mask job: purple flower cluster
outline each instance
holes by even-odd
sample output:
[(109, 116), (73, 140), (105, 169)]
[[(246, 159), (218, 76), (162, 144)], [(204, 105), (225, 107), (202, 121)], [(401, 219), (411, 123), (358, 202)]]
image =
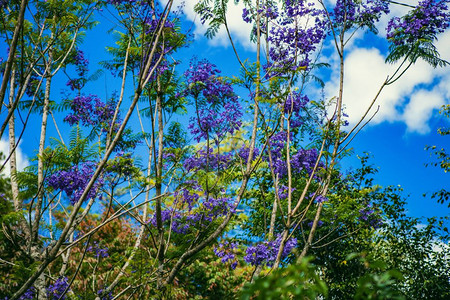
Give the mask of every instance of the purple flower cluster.
[(34, 287), (30, 287), (19, 299), (20, 300), (30, 300), (34, 299), (36, 291)]
[(47, 289), (47, 295), (48, 299), (53, 300), (66, 299), (66, 295), (63, 295), (64, 291), (68, 288), (69, 285), (67, 277), (61, 277), (56, 280), (54, 284), (49, 285)]
[(177, 233), (182, 234), (186, 234), (193, 227), (205, 227), (215, 220), (219, 217), (224, 216), (231, 210), (233, 209), (232, 204), (231, 198), (223, 197), (213, 198), (215, 197), (209, 197), (207, 200), (199, 201), (195, 209), (190, 211), (186, 213), (175, 213), (172, 224), (172, 230)]
[[(186, 234), (194, 227), (205, 227), (218, 218), (218, 217), (225, 216), (233, 207), (232, 199), (225, 197), (210, 197), (206, 199), (200, 199), (200, 197), (195, 196), (190, 199), (181, 199), (189, 204), (189, 208), (187, 211), (171, 209), (162, 210), (161, 214), (162, 222), (168, 225), (171, 224), (172, 231), (179, 234)], [(156, 213), (147, 221), (156, 227)], [(191, 194), (187, 193), (182, 193), (177, 195), (180, 196), (186, 195), (190, 198)]]
[(326, 197), (322, 195), (317, 195), (315, 198), (315, 202), (318, 203), (323, 203), (328, 201), (329, 199)]
[[(153, 56), (150, 71), (154, 65), (160, 61), (155, 71), (152, 75), (152, 79), (156, 79), (157, 75), (161, 75), (165, 72), (170, 69), (170, 63), (163, 57), (167, 54), (171, 52), (175, 49), (173, 42), (171, 43), (170, 39), (163, 39), (157, 43), (156, 51)], [(146, 17), (144, 21), (145, 27), (145, 32), (148, 37), (150, 37), (150, 41), (146, 46), (147, 49), (152, 49), (154, 44), (154, 36), (161, 26), (164, 28), (164, 31), (167, 35), (169, 32), (175, 32), (175, 23), (171, 20), (166, 20), (164, 24), (161, 24), (161, 18), (164, 17), (160, 14), (156, 14), (156, 18), (150, 17)], [(149, 55), (150, 51), (146, 54)]]
[(98, 258), (104, 258), (109, 257), (108, 249), (107, 247), (103, 248), (100, 247), (98, 242), (96, 240), (93, 245), (88, 247), (87, 252), (95, 252), (95, 256)]
[[(96, 167), (96, 163), (92, 162), (85, 162), (78, 165), (76, 165), (67, 170), (61, 170), (56, 172), (50, 176), (47, 180), (49, 186), (56, 190), (60, 190), (66, 193), (69, 198), (70, 203), (74, 205), (77, 203), (94, 172)], [(89, 192), (87, 199), (90, 199), (95, 197), (100, 187), (103, 183), (103, 179), (98, 179)]]
[(251, 23), (253, 19), (253, 18), (252, 14), (250, 10), (246, 8), (244, 8), (243, 11), (242, 15), (242, 19), (247, 23)]
[[(317, 223), (317, 227), (321, 227), (323, 225), (323, 221), (319, 220)], [(312, 227), (314, 222), (313, 221), (309, 221), (311, 222), (308, 222), (308, 225), (311, 229)]]
[(97, 295), (99, 296), (101, 300), (109, 300), (113, 299), (112, 292), (110, 291), (106, 294), (107, 287), (105, 287), (97, 291)]
[(284, 113), (286, 114), (290, 114), (290, 124), (291, 128), (295, 128), (300, 126), (304, 123), (303, 122), (301, 114), (302, 111), (309, 101), (309, 99), (306, 95), (302, 95), (295, 91), (291, 93), (290, 93), (284, 105)]
[(67, 115), (64, 119), (64, 121), (68, 122), (71, 126), (80, 122), (85, 126), (94, 126), (100, 124), (105, 127), (109, 127), (114, 114), (115, 105), (113, 100), (108, 103), (103, 102), (96, 96), (91, 94), (87, 96), (82, 95), (76, 96), (70, 103), (70, 107), (73, 112)]
[(78, 76), (82, 77), (85, 76), (88, 70), (89, 60), (87, 60), (84, 56), (84, 52), (78, 49), (74, 58), (75, 64), (77, 67), (77, 72)]
[(237, 130), (239, 130), (242, 124), (241, 119), (242, 115), (242, 109), (240, 105), (237, 101), (232, 101), (225, 103), (221, 112), (216, 111), (213, 107), (200, 108), (198, 111), (198, 117), (191, 117), (188, 127), (198, 143), (202, 139), (208, 139), (212, 134), (216, 142), (223, 139), (227, 133), (232, 134)]
[[(239, 151), (238, 154), (241, 159), (245, 162), (247, 162), (249, 156), (250, 150), (251, 149), (247, 146), (243, 146)], [(260, 153), (260, 152), (259, 148), (255, 147), (254, 149), (253, 156), (253, 160), (255, 160), (258, 156)]]
[(232, 153), (226, 153), (222, 154), (218, 153), (214, 153), (211, 147), (208, 152), (206, 148), (199, 150), (195, 156), (188, 157), (185, 161), (183, 165), (185, 169), (189, 172), (189, 171), (193, 171), (201, 169), (206, 171), (213, 170), (223, 170), (227, 168), (230, 163), (232, 159)]
[(387, 39), (396, 45), (413, 44), (417, 41), (425, 39), (428, 40), (434, 40), (437, 34), (445, 31), (450, 26), (450, 14), (448, 6), (448, 0), (424, 0), (419, 2), (415, 9), (411, 10), (408, 14), (402, 17), (395, 17), (389, 21), (387, 28)]
[(131, 5), (136, 4), (134, 3), (139, 1), (137, 0), (107, 0), (108, 3), (114, 5), (118, 6), (123, 4), (124, 5)]
[(273, 164), (274, 172), (280, 177), (287, 175), (287, 165), (284, 154), (286, 145), (286, 141), (287, 133), (285, 132), (280, 132), (275, 134), (270, 142), (270, 148), (272, 159)]
[[(161, 217), (162, 223), (164, 223), (169, 220), (171, 220), (172, 216), (174, 215), (173, 210), (169, 209), (165, 210), (162, 210), (161, 213)], [(153, 217), (149, 219), (149, 223), (156, 227), (157, 226), (157, 222), (156, 213), (152, 216)], [(178, 215), (177, 216), (178, 218)]]
[[(308, 67), (310, 61), (309, 56), (323, 40), (326, 35), (328, 26), (322, 10), (315, 8), (313, 4), (303, 0), (287, 0), (282, 14), (272, 14), (278, 18), (272, 21), (273, 25), (270, 30), (268, 38), (270, 44), (269, 55), (272, 61), (265, 68), (269, 76), (280, 76), (287, 72), (297, 71), (299, 69)], [(267, 12), (271, 12), (273, 9), (266, 8)], [(306, 17), (309, 20), (305, 23)]]
[[(151, 34), (157, 31), (160, 25), (161, 20), (159, 19), (161, 18), (153, 18), (147, 17), (144, 22), (146, 27), (146, 32), (147, 34)], [(174, 28), (174, 23), (169, 20), (166, 20), (163, 27), (166, 28)]]
[(373, 208), (372, 205), (368, 204), (365, 207), (359, 210), (359, 215), (360, 213), (359, 220), (362, 222), (366, 223), (371, 227), (375, 229), (379, 228), (383, 225), (383, 221), (378, 214)]
[[(306, 171), (309, 176), (312, 172), (316, 162), (318, 158), (318, 151), (315, 149), (300, 149), (297, 153), (292, 156), (291, 163), (294, 172), (299, 172)], [(323, 168), (323, 164), (321, 161), (319, 164), (319, 168)]]
[[(248, 247), (246, 250), (246, 254), (243, 259), (248, 263), (255, 266), (257, 265), (266, 264), (270, 267), (276, 259), (279, 249), (281, 242), (281, 235), (278, 235), (277, 239), (273, 241), (266, 241), (256, 244), (258, 245)], [(297, 244), (297, 238), (290, 238), (286, 243), (282, 253), (282, 259), (286, 258)]]
[(209, 197), (207, 200), (203, 201), (201, 209), (205, 215), (205, 219), (210, 222), (214, 220), (213, 219), (217, 217), (227, 215), (228, 211), (233, 210), (233, 206), (232, 208), (233, 203), (231, 198), (225, 197)]
[(234, 250), (237, 249), (238, 244), (234, 242), (226, 241), (224, 242), (219, 244), (218, 247), (214, 247), (214, 252), (220, 259), (221, 257), (221, 262), (225, 264), (226, 263), (231, 262), (231, 268), (234, 269), (236, 268), (238, 261), (237, 263), (236, 255)]
[(188, 211), (192, 210), (193, 206), (197, 204), (201, 194), (203, 193), (203, 190), (200, 185), (195, 181), (194, 180), (185, 182), (186, 186), (176, 191), (174, 194), (175, 197), (179, 203), (186, 204), (188, 205)]
[(220, 73), (216, 66), (205, 60), (200, 61), (192, 60), (190, 67), (184, 74), (187, 79), (188, 87), (183, 94), (194, 98), (197, 116), (191, 118), (188, 127), (198, 143), (202, 139), (206, 139), (212, 137), (218, 142), (224, 138), (227, 133), (232, 134), (241, 127), (242, 108), (239, 103), (238, 97), (234, 92), (231, 84), (227, 82), (217, 75)]
[(80, 50), (76, 50), (76, 53), (73, 60), (76, 67), (77, 75), (80, 77), (75, 79), (71, 79), (66, 83), (67, 87), (68, 85), (72, 91), (77, 90), (81, 90), (86, 82), (86, 75), (89, 70), (88, 67), (89, 62), (84, 56), (84, 52)]
[[(281, 200), (289, 198), (288, 197), (288, 190), (289, 190), (287, 186), (283, 185), (280, 185), (278, 192), (278, 196)], [(295, 191), (296, 190), (295, 188), (291, 188), (291, 192)]]
[(197, 61), (196, 59), (191, 60), (189, 69), (183, 73), (187, 80), (188, 86), (187, 94), (197, 98), (202, 94), (205, 99), (209, 102), (216, 102), (217, 95), (224, 97), (235, 97), (232, 87), (229, 84), (221, 82), (219, 79), (219, 75), (221, 72), (215, 65), (206, 60)]
[(374, 23), (379, 21), (380, 17), (384, 14), (388, 14), (390, 1), (380, 0), (364, 0), (360, 1), (350, 0), (337, 0), (336, 5), (331, 13), (334, 23), (333, 25), (338, 28), (345, 23), (345, 29), (350, 29), (354, 23), (355, 25), (363, 27), (367, 27), (370, 29), (375, 30)]
[[(287, 140), (287, 133), (283, 131), (274, 134), (271, 140), (269, 145), (274, 169), (274, 171), (280, 178), (287, 175), (287, 165), (284, 153), (285, 151)], [(309, 176), (313, 170), (318, 157), (318, 153), (316, 149), (300, 149), (298, 152), (291, 156), (290, 162), (293, 173), (299, 173), (306, 172)], [(319, 164), (319, 168), (323, 167), (323, 163), (321, 161)], [(268, 161), (269, 159), (266, 155), (265, 159)]]
[[(286, 146), (287, 138), (287, 132), (285, 131), (282, 131), (275, 133), (272, 137), (269, 142), (269, 148), (271, 152), (272, 159), (276, 159), (282, 157), (284, 151)], [(292, 134), (291, 132), (290, 139), (291, 141), (292, 139)]]
[[(262, 4), (261, 4), (257, 11), (260, 15), (261, 16), (266, 18), (270, 20), (274, 20), (278, 18), (280, 14), (279, 15), (278, 7), (273, 3), (266, 3), (266, 5)], [(255, 11), (251, 9), (243, 8), (242, 18), (246, 23), (250, 23), (256, 20), (256, 13), (252, 13)]]

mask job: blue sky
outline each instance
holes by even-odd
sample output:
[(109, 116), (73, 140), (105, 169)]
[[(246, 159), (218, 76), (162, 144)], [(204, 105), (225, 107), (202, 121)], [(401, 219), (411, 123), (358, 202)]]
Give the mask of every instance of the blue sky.
[[(424, 149), (426, 145), (437, 145), (443, 147), (449, 144), (449, 138), (439, 136), (436, 132), (438, 127), (450, 124), (437, 113), (441, 105), (449, 103), (450, 89), (450, 68), (442, 69), (434, 69), (420, 61), (400, 81), (384, 90), (378, 102), (380, 109), (372, 122), (360, 132), (351, 145), (354, 149), (354, 154), (343, 162), (344, 168), (357, 164), (357, 156), (366, 151), (373, 155), (372, 163), (380, 168), (375, 182), (383, 186), (392, 185), (401, 185), (405, 190), (405, 195), (410, 194), (408, 208), (411, 214), (415, 216), (450, 215), (450, 209), (422, 195), (443, 188), (450, 188), (450, 175), (434, 167), (425, 167), (425, 164), (435, 160)], [(394, 67), (384, 63), (387, 47), (383, 41), (384, 31), (388, 18), (383, 18), (380, 23), (380, 37), (365, 38), (362, 32), (356, 36), (347, 53), (346, 81), (344, 99), (350, 123), (354, 124), (362, 114), (383, 80), (391, 73)], [(194, 43), (177, 56), (185, 61), (179, 68), (180, 73), (185, 70), (190, 59), (194, 54), (201, 58), (207, 58), (221, 69), (225, 75), (235, 75), (239, 67), (224, 31), (220, 31), (215, 40), (207, 40), (203, 35), (205, 29), (192, 9), (196, 1), (186, 1), (185, 12), (186, 24), (192, 27), (195, 37)], [(101, 24), (86, 36), (84, 44), (80, 47), (86, 54), (90, 61), (90, 71), (100, 68), (97, 63), (105, 58), (105, 47), (111, 44), (112, 38), (105, 33), (112, 25), (106, 18), (100, 18)], [(250, 26), (241, 20), (242, 6), (231, 6), (228, 15), (230, 30), (243, 59), (254, 57), (254, 46), (249, 40)], [(105, 75), (97, 82), (88, 86), (86, 93), (94, 92), (103, 97), (119, 89), (119, 83), (106, 70)], [(27, 158), (32, 156), (38, 144), (34, 138), (28, 138), (20, 144), (19, 159), (21, 168), (27, 165)], [(337, 68), (333, 68), (325, 75), (326, 81), (325, 95), (330, 98), (337, 94)], [(440, 36), (437, 45), (443, 59), (450, 61), (450, 30)], [(52, 93), (56, 98), (65, 86), (65, 77), (60, 77), (59, 81), (53, 88)], [(337, 55), (323, 55), (322, 59), (334, 65), (337, 59)], [(405, 12), (405, 8), (393, 7), (393, 14), (401, 14)], [(33, 136), (34, 128), (27, 128), (24, 136), (28, 137)], [(3, 139), (0, 143), (0, 151), (5, 152), (7, 145)], [(324, 54), (330, 53), (329, 45), (325, 45)]]

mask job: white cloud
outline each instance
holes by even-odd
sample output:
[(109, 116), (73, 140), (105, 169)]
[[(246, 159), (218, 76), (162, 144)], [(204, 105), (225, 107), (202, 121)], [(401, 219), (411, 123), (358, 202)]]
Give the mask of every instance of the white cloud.
[[(433, 115), (433, 111), (439, 109), (441, 105), (449, 103), (450, 89), (450, 73), (448, 68), (439, 68), (435, 69), (420, 59), (416, 64), (411, 67), (400, 79), (391, 85), (384, 88), (371, 113), (380, 105), (380, 110), (372, 121), (372, 125), (378, 124), (385, 121), (392, 122), (405, 122), (408, 131), (423, 134), (429, 132), (428, 122)], [(392, 75), (398, 65), (384, 64), (385, 57), (375, 48), (367, 49), (354, 47), (347, 53), (344, 80), (344, 101), (351, 125), (355, 124), (364, 113), (381, 85), (388, 75)], [(436, 45), (443, 59), (450, 60), (450, 50), (448, 46), (450, 42), (450, 31), (439, 36), (439, 40)], [(339, 69), (335, 68), (326, 90), (328, 97), (337, 96)], [(337, 65), (337, 56), (328, 60), (333, 65)]]
[(402, 118), (406, 124), (409, 131), (415, 131), (422, 134), (428, 133), (430, 129), (427, 122), (432, 116), (434, 110), (440, 107), (444, 102), (442, 95), (438, 89), (432, 91), (420, 90), (414, 93), (411, 97), (409, 102), (406, 106), (403, 113)]
[[(26, 167), (30, 164), (29, 163), (27, 157), (22, 151), (20, 145), (16, 147), (16, 151), (17, 167), (20, 172), (21, 171)], [(9, 154), (9, 142), (6, 140), (0, 140), (0, 152), (3, 153), (3, 157), (0, 160), (0, 168), (5, 162), (5, 161)], [(10, 175), (10, 167), (9, 162), (7, 162), (1, 173), (7, 177), (11, 176)]]
[[(247, 23), (242, 20), (242, 14), (244, 6), (243, 2), (241, 1), (235, 6), (234, 1), (230, 1), (227, 13), (227, 24), (234, 42), (244, 47), (248, 50), (255, 48), (254, 44), (249, 41), (250, 33), (252, 29), (252, 25)], [(188, 0), (185, 1), (181, 0), (175, 0), (173, 6), (174, 7), (178, 6), (184, 2), (184, 8), (183, 10), (187, 19), (194, 22), (195, 27), (194, 32), (196, 38), (200, 37), (204, 35), (208, 26), (206, 24), (202, 24), (199, 16), (194, 11), (194, 7), (198, 1)], [(228, 47), (230, 44), (228, 36), (225, 28), (222, 25), (214, 39), (212, 39), (208, 42), (213, 46), (219, 46)], [(162, 4), (166, 2), (166, 0), (161, 0)]]

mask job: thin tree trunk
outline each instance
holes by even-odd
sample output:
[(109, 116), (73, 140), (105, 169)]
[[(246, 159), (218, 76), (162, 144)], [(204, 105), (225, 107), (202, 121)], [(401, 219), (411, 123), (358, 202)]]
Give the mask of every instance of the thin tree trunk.
[(162, 96), (161, 85), (159, 75), (157, 78), (157, 90), (156, 105), (158, 124), (158, 154), (157, 158), (156, 179), (156, 197), (158, 197), (156, 201), (156, 219), (158, 234), (158, 253), (157, 257), (158, 261), (158, 279), (157, 283), (158, 287), (161, 287), (163, 283), (164, 263), (165, 246), (164, 237), (164, 230), (162, 222), (162, 201), (160, 196), (162, 191), (162, 173), (163, 165), (162, 161), (163, 153), (163, 126), (162, 103)]
[[(9, 159), (10, 167), (10, 179), (12, 195), (15, 211), (18, 212), (22, 210), (21, 202), (20, 204), (19, 199), (19, 190), (16, 176), (17, 170), (17, 162), (15, 148), (16, 148), (15, 131), (15, 119), (13, 114), (9, 120), (8, 126), (9, 128), (9, 141), (10, 161)], [(13, 68), (11, 72), (10, 88), (9, 105), (10, 107), (14, 100), (14, 95), (15, 83), (14, 85), (15, 77), (15, 68)]]
[(323, 206), (323, 203), (320, 203), (313, 222), (313, 226), (312, 227), (306, 243), (298, 259), (298, 261), (301, 261), (306, 255), (312, 243), (315, 232), (317, 228)]
[(47, 126), (49, 111), (50, 95), (51, 77), (47, 75), (46, 80), (46, 84), (44, 98), (44, 104), (42, 114), (42, 118), (40, 138), (39, 146), (38, 159), (38, 189), (37, 202), (35, 208), (35, 219), (33, 225), (32, 231), (33, 239), (33, 243), (36, 243), (38, 239), (38, 233), (40, 220), (42, 212), (41, 210), (42, 208), (44, 197), (44, 165), (43, 156), (45, 148), (45, 143)]
[(2, 82), (0, 89), (0, 113), (3, 106), (3, 102), (6, 91), (8, 81), (11, 75), (11, 71), (13, 68), (15, 57), (15, 52), (17, 45), (19, 37), (20, 32), (23, 26), (25, 10), (29, 0), (22, 0), (20, 7), (19, 15), (14, 31), (13, 38), (11, 44), (7, 62), (6, 64)]
[[(35, 261), (39, 261), (42, 259), (39, 245), (38, 247), (39, 231), (39, 226), (42, 213), (42, 209), (44, 197), (44, 166), (43, 155), (45, 147), (46, 131), (49, 111), (51, 78), (50, 76), (46, 76), (46, 84), (44, 98), (44, 104), (42, 118), (38, 158), (38, 192), (37, 201), (35, 209), (35, 217), (31, 234), (31, 255)], [(34, 285), (37, 291), (38, 299), (43, 300), (47, 299), (45, 285), (45, 277), (43, 271), (38, 277)], [(50, 72), (50, 67), (48, 67), (47, 72)], [(51, 64), (51, 57), (49, 62)]]

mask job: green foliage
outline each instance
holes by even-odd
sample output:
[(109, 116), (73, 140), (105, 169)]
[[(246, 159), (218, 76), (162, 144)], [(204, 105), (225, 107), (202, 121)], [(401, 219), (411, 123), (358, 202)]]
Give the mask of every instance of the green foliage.
[(449, 237), (448, 232), (448, 218), (421, 220), (407, 216), (404, 206), (405, 202), (394, 189), (384, 196), (389, 200), (382, 205), (390, 221), (383, 230), (374, 252), (377, 257), (387, 263), (389, 267), (397, 269), (403, 274), (404, 280), (398, 283), (398, 288), (411, 299), (445, 299), (449, 296), (450, 286), (450, 248), (448, 244)]
[[(35, 266), (29, 264), (32, 263), (25, 253), (21, 252), (19, 246), (22, 242), (22, 237), (23, 233), (18, 225), (24, 219), (21, 212), (16, 212), (13, 207), (11, 199), (11, 191), (9, 179), (0, 174), (0, 224), (1, 228), (0, 233), (0, 298), (2, 299), (7, 296), (12, 289), (15, 289), (22, 284), (25, 279), (32, 274)], [(0, 156), (4, 155), (0, 151)]]
[(221, 26), (226, 22), (226, 18), (225, 18), (227, 11), (228, 4), (229, 0), (202, 0), (197, 3), (194, 8), (195, 12), (199, 14), (204, 22), (208, 21), (208, 27), (205, 36), (211, 40), (218, 32)]
[[(425, 149), (431, 152), (433, 156), (437, 159), (437, 161), (427, 164), (435, 167), (439, 167), (447, 174), (450, 170), (450, 155), (445, 148), (439, 148), (434, 145), (432, 146), (427, 146)], [(437, 202), (442, 204), (447, 203), (450, 208), (450, 191), (444, 187), (442, 190), (436, 191), (431, 194), (431, 199), (436, 199)], [(441, 108), (440, 113), (444, 116), (446, 120), (450, 120), (450, 105), (443, 105)], [(437, 130), (439, 134), (444, 137), (450, 134), (450, 128), (446, 127), (442, 127)]]
[(236, 299), (239, 293), (240, 288), (245, 282), (249, 274), (249, 269), (241, 268), (234, 270), (228, 266), (224, 266), (210, 249), (201, 253), (194, 259), (190, 265), (180, 272), (178, 279), (178, 286), (172, 289), (173, 298), (182, 299)]
[(358, 258), (368, 271), (365, 275), (358, 279), (357, 283), (357, 287), (354, 299), (400, 299), (406, 299), (396, 288), (396, 283), (403, 279), (402, 274), (395, 270), (386, 270), (387, 264), (381, 261), (370, 261), (364, 254), (351, 254), (347, 256), (347, 260), (350, 260)]
[(440, 58), (436, 47), (433, 43), (433, 39), (422, 39), (412, 44), (407, 44), (397, 45), (393, 43), (391, 44), (389, 49), (390, 51), (385, 61), (392, 64), (402, 59), (406, 59), (412, 63), (416, 63), (419, 58), (422, 59), (435, 68), (439, 66), (440, 67), (444, 67), (450, 63)]
[(316, 299), (319, 297), (327, 297), (328, 293), (328, 289), (325, 283), (320, 277), (315, 266), (311, 262), (313, 258), (306, 258), (296, 264), (292, 264), (284, 268), (274, 270), (266, 276), (257, 278), (254, 283), (247, 283), (242, 290), (241, 299), (245, 300), (250, 299)]

